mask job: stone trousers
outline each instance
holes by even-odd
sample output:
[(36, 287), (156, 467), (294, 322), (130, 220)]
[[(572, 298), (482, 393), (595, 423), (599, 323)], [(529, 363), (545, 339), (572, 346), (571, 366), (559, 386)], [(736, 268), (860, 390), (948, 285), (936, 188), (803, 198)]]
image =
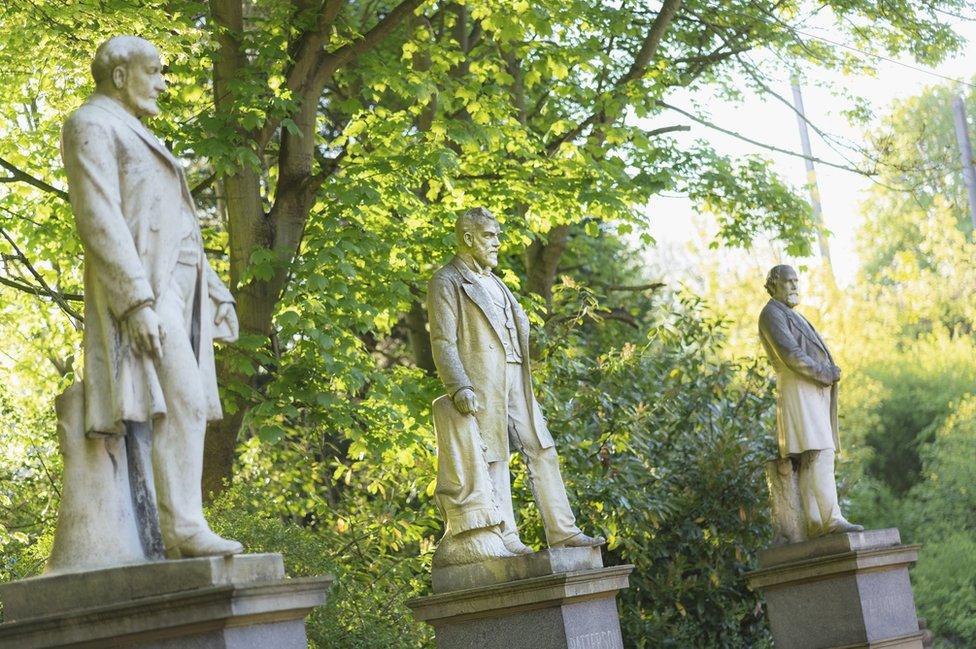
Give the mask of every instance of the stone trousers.
[(209, 529), (203, 514), (201, 486), (204, 438), (206, 431), (206, 406), (197, 355), (191, 342), (192, 331), (200, 324), (193, 322), (200, 266), (177, 263), (171, 282), (156, 300), (155, 308), (162, 332), (162, 357), (156, 360), (156, 366), (167, 409), (166, 414), (154, 420), (152, 434), (152, 467), (161, 532), (165, 548), (170, 551), (195, 534)]
[(830, 532), (834, 525), (844, 520), (839, 506), (834, 472), (835, 454), (834, 449), (804, 451), (800, 456), (800, 465), (798, 474), (799, 492), (805, 515), (808, 535), (813, 537)]
[[(562, 542), (580, 533), (573, 514), (560, 473), (558, 456), (554, 447), (543, 448), (532, 430), (532, 422), (527, 401), (521, 363), (506, 363), (508, 394), (507, 400), (509, 440), (512, 448), (520, 452), (526, 464), (528, 479), (544, 525), (548, 544), (552, 545)], [(503, 535), (509, 539), (517, 539), (518, 535), (512, 501), (509, 461), (489, 462), (489, 472), (503, 520)]]

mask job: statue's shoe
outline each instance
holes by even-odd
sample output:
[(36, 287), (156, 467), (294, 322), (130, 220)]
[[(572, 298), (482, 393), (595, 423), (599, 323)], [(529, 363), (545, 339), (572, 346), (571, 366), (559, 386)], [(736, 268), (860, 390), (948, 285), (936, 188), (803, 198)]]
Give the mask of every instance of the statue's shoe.
[(563, 541), (551, 545), (550, 548), (563, 548), (586, 547), (598, 547), (606, 544), (606, 539), (602, 537), (591, 537), (581, 532)]
[(214, 556), (227, 556), (243, 553), (243, 545), (236, 540), (224, 539), (208, 529), (195, 534), (181, 542), (178, 547), (179, 554), (184, 558)]
[(499, 524), (488, 528), (480, 528), (455, 534), (446, 533), (438, 544), (432, 560), (433, 568), (441, 568), (449, 566), (471, 564), (491, 559), (512, 557), (517, 555), (507, 548), (502, 534), (499, 529)]
[(514, 555), (520, 555), (531, 554), (535, 551), (525, 544), (517, 537), (503, 537), (503, 541), (506, 549)]
[(839, 520), (832, 521), (828, 528), (827, 533), (851, 533), (864, 531), (864, 527), (861, 525), (852, 523), (841, 517)]

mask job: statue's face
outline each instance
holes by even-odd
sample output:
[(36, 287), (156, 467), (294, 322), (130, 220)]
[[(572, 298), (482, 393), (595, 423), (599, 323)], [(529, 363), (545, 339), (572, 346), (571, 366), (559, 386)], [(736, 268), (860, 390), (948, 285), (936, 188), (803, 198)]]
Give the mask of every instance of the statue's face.
[(486, 221), (476, 221), (475, 226), (463, 234), (464, 242), (476, 262), (481, 266), (487, 268), (494, 268), (498, 262), (498, 251), (500, 247), (500, 227), (497, 221), (490, 220)]
[(162, 67), (158, 52), (148, 52), (144, 55), (135, 57), (125, 65), (119, 66), (113, 71), (113, 79), (119, 92), (121, 102), (137, 117), (158, 115), (159, 111), (156, 101), (159, 94), (166, 90), (166, 84), (162, 74)]
[(797, 274), (795, 270), (791, 268), (787, 268), (773, 281), (773, 297), (779, 301), (792, 308), (799, 303), (799, 299), (798, 286), (799, 282)]

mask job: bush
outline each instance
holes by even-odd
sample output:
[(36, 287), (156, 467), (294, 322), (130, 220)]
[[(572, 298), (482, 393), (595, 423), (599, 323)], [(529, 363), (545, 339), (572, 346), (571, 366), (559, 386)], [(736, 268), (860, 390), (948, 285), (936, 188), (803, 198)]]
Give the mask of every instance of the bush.
[(265, 495), (246, 485), (236, 485), (210, 507), (208, 519), (217, 533), (242, 541), (248, 553), (277, 552), (283, 555), (288, 576), (297, 577), (331, 575), (335, 578), (325, 606), (313, 610), (306, 622), (310, 646), (316, 649), (415, 649), (429, 645), (432, 635), (427, 626), (415, 621), (404, 603), (406, 599), (418, 595), (426, 588), (430, 563), (416, 551), (393, 552), (377, 538), (374, 525), (351, 526), (341, 533), (327, 527), (298, 525), (263, 513)]
[(928, 625), (942, 640), (942, 647), (965, 648), (976, 646), (976, 558), (976, 541), (973, 537), (973, 529), (947, 535), (925, 544), (919, 555), (919, 560), (912, 574), (915, 595), (919, 616), (926, 619)]
[[(607, 534), (609, 563), (634, 563), (630, 588), (622, 592), (620, 606), (626, 647), (758, 647), (769, 641), (758, 596), (746, 587), (743, 575), (754, 565), (755, 554), (771, 540), (763, 463), (775, 453), (772, 391), (768, 378), (753, 365), (720, 360), (726, 324), (707, 314), (699, 301), (685, 296), (656, 318), (643, 344), (626, 343), (602, 355), (550, 354), (540, 380), (543, 403), (565, 467), (564, 476), (584, 528)], [(522, 516), (538, 521), (530, 510)], [(536, 521), (536, 539), (542, 534)]]
[(921, 616), (926, 618), (931, 628), (952, 646), (967, 647), (976, 646), (976, 527), (976, 419), (976, 396), (968, 395), (957, 404), (936, 433), (934, 441), (922, 452), (924, 480), (911, 490), (906, 500), (907, 518), (914, 539), (924, 544), (914, 573), (916, 600)]

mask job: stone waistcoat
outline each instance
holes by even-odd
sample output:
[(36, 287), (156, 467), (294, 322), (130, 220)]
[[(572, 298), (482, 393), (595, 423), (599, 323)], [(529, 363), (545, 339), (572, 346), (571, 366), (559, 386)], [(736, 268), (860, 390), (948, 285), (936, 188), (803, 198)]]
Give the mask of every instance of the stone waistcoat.
[(495, 308), (503, 317), (505, 335), (501, 340), (505, 353), (507, 363), (521, 364), (523, 360), (522, 352), (518, 339), (518, 333), (515, 321), (515, 315), (513, 306), (506, 293), (495, 276), (489, 273), (485, 275), (478, 275), (478, 280), (487, 291)]

